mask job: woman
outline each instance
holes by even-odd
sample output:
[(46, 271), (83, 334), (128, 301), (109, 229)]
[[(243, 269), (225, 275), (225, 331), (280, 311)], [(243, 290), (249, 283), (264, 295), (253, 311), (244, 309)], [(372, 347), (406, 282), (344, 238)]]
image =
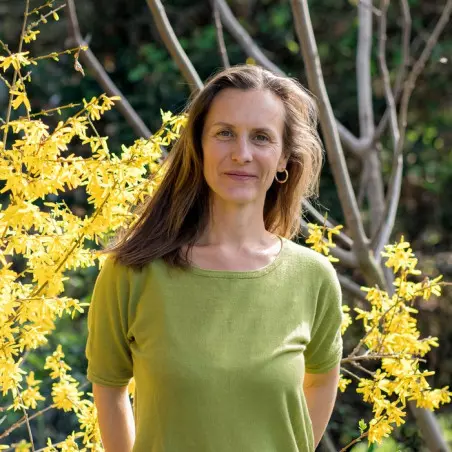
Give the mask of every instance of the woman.
[[(322, 159), (322, 148), (316, 130), (316, 111), (314, 101), (294, 79), (280, 77), (259, 67), (244, 65), (217, 72), (187, 106), (188, 122), (165, 163), (166, 173), (154, 196), (141, 209), (139, 221), (108, 250), (115, 258), (108, 256), (96, 281), (88, 317), (89, 334), (87, 344), (88, 378), (92, 383), (103, 443), (107, 452), (312, 452), (322, 437), (335, 402), (342, 347), (341, 334), (341, 294), (336, 272), (326, 257), (290, 240), (299, 230), (302, 200), (316, 191)], [(135, 382), (133, 413), (126, 388), (133, 375)]]

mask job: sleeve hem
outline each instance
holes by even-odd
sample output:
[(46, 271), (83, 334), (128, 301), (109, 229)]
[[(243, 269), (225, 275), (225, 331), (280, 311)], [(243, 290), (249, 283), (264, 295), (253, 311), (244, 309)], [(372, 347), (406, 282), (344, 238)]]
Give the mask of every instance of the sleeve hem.
[(91, 372), (87, 372), (87, 379), (92, 383), (98, 384), (103, 386), (116, 387), (120, 387), (127, 386), (129, 383), (132, 377), (128, 379), (118, 380), (105, 379), (96, 375)]
[(322, 364), (317, 366), (311, 367), (306, 366), (305, 368), (305, 372), (308, 373), (315, 374), (326, 373), (331, 370), (341, 361), (342, 355), (342, 347), (340, 347), (336, 352), (331, 359)]

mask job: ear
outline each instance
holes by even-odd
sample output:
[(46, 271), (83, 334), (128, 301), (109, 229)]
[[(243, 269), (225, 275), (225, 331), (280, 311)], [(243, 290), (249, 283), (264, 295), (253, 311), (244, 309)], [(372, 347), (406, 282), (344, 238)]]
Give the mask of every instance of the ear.
[(279, 172), (283, 171), (286, 168), (288, 160), (289, 160), (289, 155), (286, 155), (282, 154), (278, 161), (277, 170)]

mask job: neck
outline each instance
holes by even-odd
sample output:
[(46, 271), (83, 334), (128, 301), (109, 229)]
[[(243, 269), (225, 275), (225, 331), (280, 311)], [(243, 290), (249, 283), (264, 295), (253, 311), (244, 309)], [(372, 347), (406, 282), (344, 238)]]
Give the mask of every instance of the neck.
[(240, 205), (228, 203), (225, 203), (221, 200), (214, 200), (212, 203), (210, 219), (206, 230), (198, 243), (202, 245), (227, 246), (236, 249), (267, 245), (274, 240), (274, 235), (269, 232), (265, 229), (263, 214), (263, 206), (255, 204)]

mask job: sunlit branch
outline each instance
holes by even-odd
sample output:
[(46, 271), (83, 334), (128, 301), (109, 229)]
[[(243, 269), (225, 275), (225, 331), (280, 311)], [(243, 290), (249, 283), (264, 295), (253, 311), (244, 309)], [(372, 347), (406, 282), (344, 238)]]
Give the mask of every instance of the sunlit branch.
[[(108, 75), (92, 51), (88, 48), (85, 52), (81, 52), (80, 57), (84, 63), (89, 67), (92, 72), (94, 77), (109, 96), (118, 96), (122, 99), (118, 103), (117, 110), (123, 115), (127, 122), (138, 136), (149, 137), (151, 132), (146, 125)], [(74, 0), (68, 0), (68, 19), (69, 33), (71, 38), (78, 46), (82, 46), (86, 45), (81, 35), (80, 31), (75, 7)]]
[(150, 9), (160, 35), (168, 51), (186, 80), (188, 80), (190, 84), (190, 91), (202, 90), (203, 84), (193, 65), (180, 44), (174, 32), (166, 14), (163, 6), (160, 0), (147, 0), (147, 3)]

